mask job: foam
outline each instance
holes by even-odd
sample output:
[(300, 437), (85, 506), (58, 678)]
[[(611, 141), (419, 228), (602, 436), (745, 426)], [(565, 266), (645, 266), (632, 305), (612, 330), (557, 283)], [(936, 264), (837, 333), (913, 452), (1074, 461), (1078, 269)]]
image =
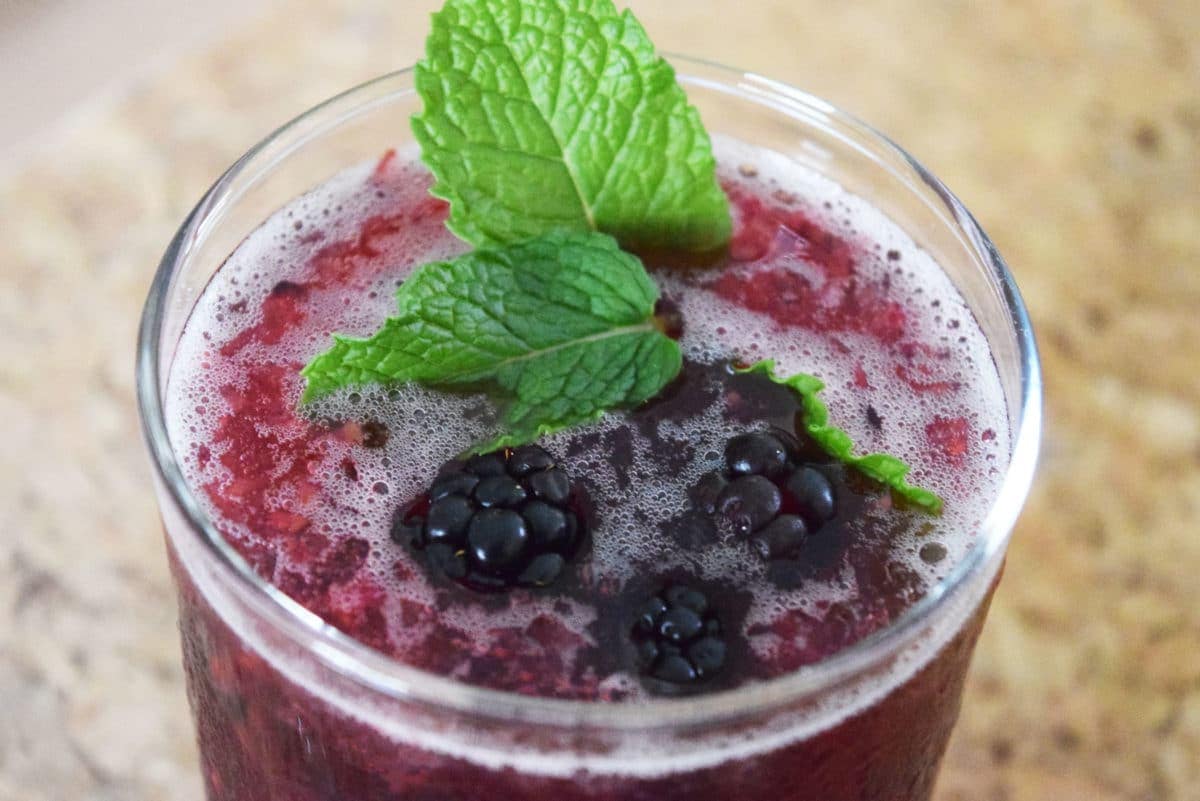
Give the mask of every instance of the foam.
[[(952, 471), (929, 458), (923, 423), (944, 411), (933, 397), (917, 396), (886, 366), (878, 345), (862, 334), (838, 334), (842, 346), (800, 330), (787, 331), (712, 294), (685, 290), (676, 278), (659, 278), (664, 293), (679, 301), (687, 324), (681, 344), (687, 358), (699, 361), (773, 356), (781, 372), (815, 372), (828, 384), (825, 397), (832, 414), (864, 450), (888, 450), (914, 465), (913, 478), (949, 500), (931, 535), (905, 534), (894, 552), (932, 588), (969, 551), (1000, 483), (1010, 446), (1002, 393), (985, 338), (946, 274), (906, 234), (866, 202), (782, 156), (718, 137), (715, 141), (724, 179), (770, 187), (771, 182), (805, 199), (805, 208), (833, 231), (877, 243), (878, 263), (866, 269), (887, 270), (921, 339), (951, 347), (955, 368), (948, 376), (964, 383), (954, 405), (974, 409), (974, 429), (992, 428), (994, 460), (975, 459)], [(226, 311), (240, 299), (255, 303), (322, 245), (306, 235), (316, 229), (327, 233), (322, 243), (352, 236), (357, 222), (381, 209), (419, 201), (425, 184), (396, 182), (365, 193), (373, 163), (351, 168), (278, 212), (240, 246), (208, 287), (190, 319), (172, 368), (168, 414), (171, 438), (180, 453), (210, 442), (223, 411), (219, 387), (244, 381), (217, 357), (214, 349), (248, 323)], [(475, 396), (451, 397), (410, 386), (397, 389), (369, 388), (332, 395), (317, 411), (335, 419), (377, 419), (393, 433), (384, 449), (354, 451), (360, 480), (325, 486), (336, 497), (313, 526), (332, 538), (366, 537), (373, 545), (366, 568), (388, 591), (385, 611), (399, 652), (424, 636), (421, 627), (399, 627), (399, 606), (404, 599), (432, 603), (433, 590), (419, 568), (404, 582), (390, 569), (398, 551), (385, 540), (396, 503), (421, 491), (438, 464), (494, 431), (486, 401)], [(822, 730), (878, 699), (922, 667), (961, 624), (970, 605), (896, 661), (889, 674), (872, 685), (829, 695), (819, 709), (753, 737), (674, 745), (632, 737), (609, 755), (546, 754), (482, 745), (465, 735), (414, 733), (367, 705), (355, 703), (346, 711), (400, 740), (488, 765), (567, 776), (578, 770), (648, 776), (670, 769), (684, 770), (760, 753)], [(624, 580), (633, 568), (629, 554), (656, 559), (668, 568), (683, 558), (672, 544), (662, 541), (656, 524), (687, 509), (686, 489), (703, 474), (718, 467), (727, 425), (715, 407), (670, 432), (687, 441), (713, 443), (670, 480), (658, 476), (647, 441), (635, 439), (633, 473), (639, 493), (624, 491), (612, 466), (588, 454), (565, 459), (569, 473), (590, 476), (597, 489), (594, 499), (607, 515), (593, 536), (597, 572)], [(741, 546), (732, 543), (685, 562), (710, 579), (734, 579), (754, 593), (747, 624), (768, 621), (781, 611), (851, 598), (856, 593), (852, 575), (786, 592), (769, 583)], [(366, 335), (392, 310), (394, 279), (415, 264), (455, 255), (465, 247), (447, 233), (402, 237), (384, 257), (397, 263), (397, 272), (350, 305), (334, 292), (314, 311), (344, 333)], [(480, 634), (495, 626), (525, 626), (549, 607), (529, 603), (497, 611), (469, 605), (438, 611), (447, 624)], [(327, 345), (324, 331), (301, 333), (269, 346), (249, 345), (245, 354), (302, 363)], [(265, 645), (261, 650), (284, 674), (343, 709), (348, 702), (312, 679), (304, 665), (275, 658)], [(558, 600), (554, 616), (585, 639), (596, 612), (580, 604)], [(222, 478), (217, 458), (202, 468), (194, 458), (183, 462), (193, 487)], [(605, 679), (605, 686), (640, 697), (640, 684), (620, 673)], [(932, 541), (945, 546), (948, 555), (933, 566), (918, 557), (921, 546)], [(861, 409), (870, 402), (888, 422), (882, 434), (867, 423)], [(601, 434), (623, 427), (623, 417), (611, 414), (595, 425)], [(549, 436), (546, 446), (560, 454), (575, 431)], [(230, 624), (252, 644), (259, 641), (253, 625), (238, 625), (232, 610)], [(854, 387), (854, 368), (863, 366), (873, 377), (869, 388)], [(759, 178), (738, 177), (737, 165), (755, 164)], [(778, 644), (761, 637), (751, 645), (765, 653)], [(308, 570), (281, 555), (279, 569)], [(795, 260), (785, 266), (817, 277), (807, 265)], [(255, 537), (231, 523), (232, 536)], [(342, 454), (332, 450), (327, 459), (332, 469)], [(902, 254), (895, 264), (885, 257), (888, 250)], [(278, 502), (297, 501), (284, 492)]]

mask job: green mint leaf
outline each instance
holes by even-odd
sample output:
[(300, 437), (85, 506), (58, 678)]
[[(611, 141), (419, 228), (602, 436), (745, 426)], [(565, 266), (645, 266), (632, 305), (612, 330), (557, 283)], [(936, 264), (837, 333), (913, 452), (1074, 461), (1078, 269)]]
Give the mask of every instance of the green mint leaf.
[(715, 177), (715, 158), (697, 110), (689, 104), (671, 66), (657, 55), (644, 29), (628, 10), (619, 14), (610, 0), (451, 0), (435, 15), (424, 58), (416, 67), (415, 80), (425, 108), (411, 122), (425, 161), (437, 179), (432, 193), (450, 202), (449, 228), (475, 246), (496, 246), (538, 236), (552, 230), (595, 230), (615, 236), (627, 249), (711, 250), (727, 243), (731, 228), (728, 202)]
[(305, 402), (344, 386), (413, 381), (436, 387), (488, 384), (506, 402), (502, 421), (506, 432), (492, 445), (513, 445), (534, 440), (538, 435), (594, 420), (608, 409), (640, 403), (656, 395), (681, 369), (680, 347), (656, 327), (653, 312), (659, 291), (637, 258), (621, 251), (611, 237), (593, 233), (557, 232), (504, 248), (476, 250), (452, 260), (423, 265), (397, 291), (398, 312), (372, 338), (358, 339), (335, 335), (333, 348), (313, 359), (301, 373), (307, 380)]
[(775, 373), (773, 360), (763, 360), (745, 368), (737, 368), (738, 373), (761, 373), (774, 382), (792, 388), (800, 398), (806, 431), (827, 453), (846, 464), (854, 467), (867, 476), (890, 487), (894, 492), (914, 505), (934, 514), (941, 513), (943, 500), (931, 491), (908, 484), (904, 479), (911, 468), (898, 458), (880, 452), (857, 457), (853, 452), (854, 444), (850, 436), (841, 429), (829, 424), (827, 407), (818, 395), (824, 388), (823, 382), (814, 376), (802, 373), (782, 378)]

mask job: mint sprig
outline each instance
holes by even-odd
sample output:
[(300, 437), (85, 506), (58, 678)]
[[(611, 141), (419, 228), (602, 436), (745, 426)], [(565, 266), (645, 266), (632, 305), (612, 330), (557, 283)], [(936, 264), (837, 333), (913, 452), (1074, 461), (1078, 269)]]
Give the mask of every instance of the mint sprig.
[(432, 192), (450, 203), (449, 229), (475, 246), (492, 246), (524, 240), (554, 230), (595, 230), (613, 235), (628, 249), (711, 250), (727, 244), (731, 229), (728, 201), (717, 182), (711, 143), (696, 109), (688, 103), (671, 66), (657, 54), (644, 29), (628, 10), (619, 14), (610, 0), (451, 0), (435, 15), (424, 58), (417, 66), (414, 79), (425, 109), (411, 121), (423, 158), (437, 180)]
[(786, 377), (776, 375), (774, 361), (767, 359), (744, 368), (738, 368), (736, 372), (762, 374), (775, 383), (789, 387), (798, 395), (802, 406), (805, 430), (814, 441), (830, 455), (842, 462), (857, 469), (865, 475), (890, 487), (892, 491), (916, 506), (934, 514), (940, 514), (944, 503), (938, 495), (926, 489), (908, 484), (905, 479), (911, 468), (901, 460), (888, 454), (876, 453), (860, 456), (854, 454), (854, 444), (851, 437), (843, 430), (830, 424), (828, 410), (819, 395), (826, 385), (814, 376), (801, 373)]
[(679, 345), (659, 330), (652, 315), (659, 291), (637, 258), (621, 251), (611, 238), (600, 234), (558, 232), (504, 248), (476, 250), (452, 260), (422, 265), (397, 291), (398, 312), (372, 338), (358, 339), (335, 335), (333, 348), (313, 359), (301, 372), (306, 379), (305, 402), (346, 386), (414, 381), (441, 389), (485, 384), (502, 400), (504, 432), (496, 441), (477, 447), (478, 452), (531, 441), (540, 435), (597, 419), (606, 409), (635, 405), (655, 396), (682, 368)]

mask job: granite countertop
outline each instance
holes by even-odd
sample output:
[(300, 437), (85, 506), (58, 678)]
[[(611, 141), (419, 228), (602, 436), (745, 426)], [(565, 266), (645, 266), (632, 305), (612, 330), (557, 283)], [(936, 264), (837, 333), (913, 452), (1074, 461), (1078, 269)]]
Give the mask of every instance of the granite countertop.
[[(692, 0), (644, 0), (632, 3), (661, 47), (751, 68), (796, 83), (870, 120), (905, 145), (956, 190), (999, 244), (1026, 295), (1043, 351), (1048, 400), (1042, 467), (976, 656), (963, 711), (941, 778), (938, 801), (1196, 801), (1200, 795), (1200, 363), (1200, 13), (1194, 2), (1023, 0), (1003, 4), (780, 1), (725, 4)], [(0, 185), (0, 719), (0, 800), (195, 801), (201, 794), (180, 669), (171, 585), (134, 411), (132, 362), (136, 320), (154, 266), (179, 221), (220, 170), (274, 126), (339, 89), (413, 60), (423, 40), (429, 3), (298, 0), (77, 117)]]

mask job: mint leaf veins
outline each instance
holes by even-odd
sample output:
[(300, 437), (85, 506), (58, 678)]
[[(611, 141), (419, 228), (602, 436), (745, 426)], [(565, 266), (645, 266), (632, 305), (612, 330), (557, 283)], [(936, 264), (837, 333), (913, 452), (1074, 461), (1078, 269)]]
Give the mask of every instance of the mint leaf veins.
[(364, 340), (335, 335), (333, 348), (314, 358), (301, 372), (307, 380), (305, 402), (344, 386), (415, 381), (434, 387), (481, 385), (493, 390), (502, 402), (504, 434), (478, 451), (528, 442), (543, 434), (595, 420), (607, 409), (636, 404), (655, 396), (681, 369), (680, 347), (656, 327), (653, 312), (659, 291), (637, 258), (621, 251), (611, 237), (594, 233), (557, 232), (503, 248), (477, 250), (449, 261), (426, 263), (397, 290), (398, 315), (388, 319), (376, 334)]
[(908, 484), (905, 479), (911, 467), (892, 455), (877, 453), (860, 456), (853, 454), (854, 443), (846, 431), (829, 424), (827, 407), (818, 395), (824, 388), (823, 382), (814, 376), (802, 373), (783, 378), (775, 373), (773, 360), (762, 360), (748, 367), (736, 369), (740, 373), (756, 373), (764, 375), (774, 382), (791, 388), (800, 398), (806, 432), (823, 450), (843, 463), (856, 468), (865, 475), (887, 486), (898, 495), (916, 506), (934, 514), (941, 513), (943, 500), (931, 491)]
[(411, 121), (423, 158), (436, 178), (434, 194), (450, 202), (449, 228), (474, 246), (497, 246), (561, 229), (602, 231), (616, 237), (626, 249), (711, 250), (728, 242), (731, 226), (728, 202), (717, 182), (711, 144), (696, 109), (689, 105), (670, 65), (656, 53), (644, 29), (628, 10), (619, 14), (610, 0), (451, 0), (435, 15), (424, 58), (416, 67), (415, 81), (425, 109)]

